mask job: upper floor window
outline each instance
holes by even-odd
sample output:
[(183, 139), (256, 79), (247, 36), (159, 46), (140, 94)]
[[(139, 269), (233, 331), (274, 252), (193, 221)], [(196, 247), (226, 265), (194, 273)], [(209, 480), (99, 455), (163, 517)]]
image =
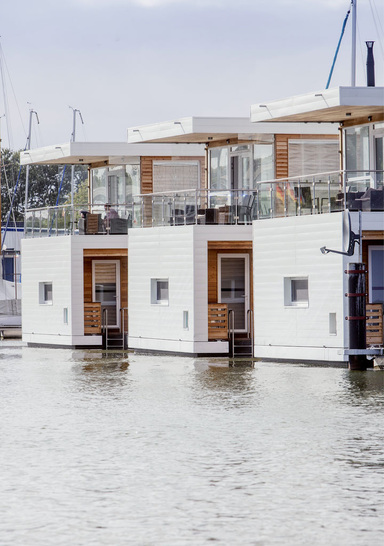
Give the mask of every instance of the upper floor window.
[(370, 169), (370, 154), (369, 131), (369, 125), (364, 126), (347, 128), (345, 131), (345, 169), (348, 171), (365, 171)]
[(290, 177), (307, 175), (311, 174), (338, 171), (340, 167), (339, 148), (339, 143), (337, 139), (290, 139), (288, 145), (288, 164)]

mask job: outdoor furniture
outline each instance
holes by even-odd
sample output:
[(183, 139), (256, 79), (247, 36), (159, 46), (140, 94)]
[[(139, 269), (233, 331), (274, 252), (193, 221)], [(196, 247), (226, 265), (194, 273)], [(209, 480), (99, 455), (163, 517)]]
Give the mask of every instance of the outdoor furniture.
[(128, 219), (120, 218), (112, 218), (109, 220), (110, 228), (110, 234), (127, 234), (128, 230)]
[(255, 195), (251, 193), (244, 196), (241, 203), (237, 207), (238, 223), (251, 223), (254, 218)]
[(360, 198), (356, 199), (356, 203), (360, 205), (358, 210), (367, 211), (384, 211), (384, 192), (383, 188), (379, 189), (369, 188)]

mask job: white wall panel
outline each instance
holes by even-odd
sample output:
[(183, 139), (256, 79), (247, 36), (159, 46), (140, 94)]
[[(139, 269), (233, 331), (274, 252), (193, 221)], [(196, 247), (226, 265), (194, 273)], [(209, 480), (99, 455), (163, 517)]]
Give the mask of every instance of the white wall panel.
[[(342, 214), (333, 214), (276, 219), (254, 222), (253, 227), (254, 255), (255, 356), (278, 358), (293, 358), (296, 353), (298, 358), (327, 359), (328, 355), (327, 348), (332, 348), (332, 357), (337, 360), (344, 359), (337, 351), (344, 347), (344, 276), (343, 272), (344, 264), (343, 256), (335, 254), (322, 255), (319, 248), (323, 246), (337, 250), (342, 250)], [(309, 299), (308, 307), (287, 307), (284, 303), (284, 277), (308, 277)], [(337, 321), (337, 335), (329, 335), (329, 313), (336, 313)]]
[[(119, 236), (76, 236), (28, 239), (22, 240), (22, 279), (24, 290), (22, 306), (22, 322), (23, 340), (29, 343), (54, 344), (71, 346), (76, 345), (101, 345), (101, 336), (84, 336), (83, 275), (83, 252), (85, 248), (90, 249), (127, 248), (128, 240), (126, 235)], [(52, 305), (43, 305), (39, 303), (39, 282), (53, 282), (53, 300)], [(68, 308), (68, 324), (64, 324), (64, 308)]]
[[(129, 235), (128, 283), (129, 297), (129, 346), (133, 348), (198, 353), (203, 352), (212, 353), (227, 352), (227, 344), (208, 343), (207, 313), (208, 291), (207, 249), (209, 240), (251, 240), (252, 232), (251, 226), (181, 226), (176, 228), (166, 227), (130, 230)], [(150, 296), (151, 278), (159, 278), (169, 279), (169, 305), (152, 305)], [(189, 330), (183, 330), (183, 311), (189, 311)]]

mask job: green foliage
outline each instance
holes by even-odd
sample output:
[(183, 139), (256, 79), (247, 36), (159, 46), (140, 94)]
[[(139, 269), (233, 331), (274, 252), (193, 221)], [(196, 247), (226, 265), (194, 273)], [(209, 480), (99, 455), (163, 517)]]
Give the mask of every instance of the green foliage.
[[(61, 189), (58, 204), (60, 205), (70, 201), (71, 181), (71, 167), (59, 165), (35, 165), (30, 167), (29, 173), (28, 208), (41, 208), (49, 206), (55, 206), (58, 198), (60, 185)], [(5, 223), (12, 199), (13, 199), (13, 211), (16, 221), (23, 220), (25, 197), (26, 167), (20, 167), (20, 152), (7, 149), (2, 149), (1, 154), (1, 214), (2, 222)], [(82, 204), (88, 202), (87, 187), (87, 166), (76, 166), (74, 180), (76, 198)], [(19, 180), (17, 185), (18, 176)]]

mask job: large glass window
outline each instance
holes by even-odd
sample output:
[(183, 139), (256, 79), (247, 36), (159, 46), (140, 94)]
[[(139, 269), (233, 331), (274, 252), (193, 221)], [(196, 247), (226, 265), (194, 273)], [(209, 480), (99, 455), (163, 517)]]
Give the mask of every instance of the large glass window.
[(92, 202), (96, 204), (103, 204), (107, 202), (114, 204), (122, 204), (132, 202), (132, 196), (140, 194), (140, 166), (136, 164), (126, 165), (113, 166), (98, 168), (92, 170)]
[(210, 189), (229, 189), (228, 162), (228, 148), (214, 148), (210, 150)]
[(346, 163), (345, 167), (347, 171), (356, 171), (360, 172), (369, 170), (370, 165), (369, 156), (370, 151), (369, 148), (369, 126), (365, 126), (361, 127), (357, 127), (347, 128), (345, 131), (345, 153)]
[(270, 143), (260, 144), (254, 144), (253, 150), (254, 156), (254, 163), (253, 167), (254, 179), (254, 183), (262, 181), (271, 180), (275, 178), (274, 173), (274, 145)]

